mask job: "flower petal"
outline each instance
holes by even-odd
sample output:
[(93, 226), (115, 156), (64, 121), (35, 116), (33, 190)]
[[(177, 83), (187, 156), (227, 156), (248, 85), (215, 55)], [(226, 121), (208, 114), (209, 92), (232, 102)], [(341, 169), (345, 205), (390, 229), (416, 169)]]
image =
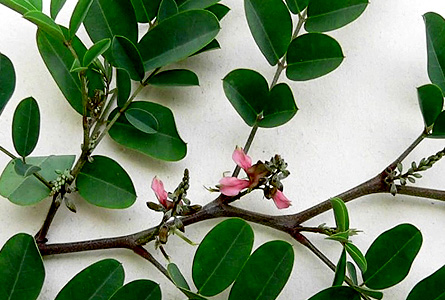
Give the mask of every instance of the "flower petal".
[(252, 166), (252, 162), (251, 158), (247, 155), (245, 153), (241, 147), (237, 146), (232, 155), (232, 158), (239, 167), (246, 171)]
[(289, 208), (287, 207), (291, 206), (291, 201), (287, 199), (283, 192), (282, 192), (279, 190), (278, 189), (273, 197), (273, 200), (277, 208), (280, 209)]
[(235, 177), (224, 177), (219, 181), (220, 186), (219, 184), (220, 191), (221, 193), (227, 196), (236, 196), (242, 190), (246, 188), (251, 184), (248, 180), (239, 179)]
[(158, 200), (163, 206), (167, 208), (167, 193), (164, 188), (163, 182), (156, 176), (155, 176), (152, 181), (151, 187), (155, 194)]

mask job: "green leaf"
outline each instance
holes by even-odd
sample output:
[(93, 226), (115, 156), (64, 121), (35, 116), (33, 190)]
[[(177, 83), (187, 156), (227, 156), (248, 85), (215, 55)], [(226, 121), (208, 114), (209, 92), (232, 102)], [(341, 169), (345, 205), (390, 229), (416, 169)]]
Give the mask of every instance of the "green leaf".
[(66, 0), (51, 0), (50, 9), (50, 14), (51, 18), (55, 20), (58, 14), (65, 4), (66, 2)]
[(101, 55), (109, 48), (111, 44), (111, 40), (109, 39), (104, 39), (94, 44), (85, 54), (83, 60), (83, 65), (84, 67), (88, 67), (95, 60)]
[(5, 107), (12, 95), (14, 91), (16, 82), (16, 77), (14, 68), (12, 63), (8, 57), (0, 53), (0, 116), (3, 111)]
[(230, 10), (230, 8), (222, 4), (216, 3), (218, 4), (215, 4), (206, 8), (206, 10), (207, 10), (213, 13), (218, 19), (220, 21), (225, 17)]
[(358, 285), (357, 273), (354, 264), (348, 261), (347, 264), (347, 268), (349, 276), (352, 281), (354, 285)]
[(267, 128), (271, 128), (275, 127), (280, 126), (290, 121), (297, 112), (298, 108), (297, 107), (293, 96), (292, 91), (289, 86), (285, 83), (281, 83), (274, 86), (270, 92), (269, 99), (262, 113), (263, 117), (258, 123), (260, 127)]
[(346, 249), (344, 248), (342, 252), (338, 262), (336, 268), (335, 274), (332, 286), (340, 286), (342, 285), (345, 278), (346, 268), (346, 261), (347, 263), (346, 256)]
[(290, 11), (294, 14), (298, 14), (301, 12), (308, 6), (309, 0), (286, 0), (287, 5)]
[(117, 291), (109, 300), (161, 300), (161, 292), (159, 284), (149, 280), (145, 280), (136, 280), (126, 284)]
[(114, 36), (112, 46), (113, 62), (117, 67), (125, 69), (133, 80), (141, 81), (144, 77), (145, 73), (143, 64), (141, 56), (138, 49), (136, 47), (130, 40), (125, 37), (121, 36)]
[(40, 113), (38, 105), (35, 99), (30, 97), (21, 101), (17, 107), (14, 114), (12, 128), (12, 136), (15, 149), (20, 156), (25, 157), (29, 155), (34, 149), (37, 144), (40, 130)]
[(96, 155), (92, 157), (94, 162), (85, 164), (79, 174), (76, 180), (76, 185), (81, 196), (91, 204), (101, 207), (116, 209), (121, 209), (130, 207), (136, 201), (136, 193), (131, 179), (124, 169), (116, 162), (108, 157)]
[(444, 291), (445, 281), (445, 265), (431, 275), (427, 277), (414, 286), (414, 287), (410, 292), (406, 300), (435, 300), (444, 299), (445, 295), (445, 289)]
[(54, 38), (59, 39), (63, 41), (65, 38), (60, 26), (55, 23), (54, 20), (45, 14), (39, 11), (31, 11), (24, 14), (24, 18), (25, 18), (35, 24), (42, 30), (54, 37)]
[(80, 61), (77, 59), (75, 59), (72, 66), (71, 65), (70, 72), (74, 72), (77, 73), (79, 72), (88, 70), (88, 67), (82, 67)]
[[(8, 199), (13, 203), (24, 206), (37, 203), (49, 196), (50, 190), (36, 178), (32, 176), (24, 177), (17, 174), (15, 170), (15, 160), (11, 160), (3, 171), (3, 172), (0, 178), (0, 195)], [(54, 181), (58, 176), (55, 170), (62, 170), (71, 169), (74, 162), (75, 156), (73, 155), (65, 155), (61, 156), (33, 157), (28, 157), (26, 160), (28, 164), (41, 168), (40, 175), (48, 181)]]
[(109, 299), (117, 290), (123, 286), (124, 278), (124, 270), (121, 263), (113, 259), (105, 259), (91, 265), (80, 272), (68, 282), (58, 294), (55, 300), (98, 300)]
[(401, 224), (381, 234), (372, 244), (365, 255), (368, 266), (367, 270), (363, 275), (364, 284), (368, 287), (374, 289), (383, 289), (394, 285), (400, 282), (406, 277), (415, 258), (422, 244), (422, 236), (419, 230), (411, 224)]
[(1, 249), (0, 254), (0, 298), (11, 300), (34, 300), (38, 297), (44, 282), (45, 272), (43, 262), (33, 237), (24, 233), (19, 233), (10, 238)]
[(226, 96), (240, 116), (241, 116), (248, 126), (252, 126), (256, 123), (258, 118), (266, 106), (269, 99), (269, 90), (267, 81), (261, 74), (255, 71), (246, 69), (238, 69), (230, 72), (223, 80), (223, 87)]
[[(187, 145), (180, 137), (177, 131), (173, 115), (168, 108), (155, 103), (138, 101), (132, 103), (128, 109), (135, 108), (142, 109), (152, 114), (159, 123), (159, 128), (157, 134), (147, 134), (142, 132), (131, 125), (123, 115), (118, 118), (117, 122), (113, 125), (109, 131), (111, 138), (120, 144), (149, 156), (159, 159), (169, 161), (176, 161), (185, 157), (187, 150)], [(117, 110), (113, 110), (108, 119), (112, 119), (116, 114)]]
[(237, 69), (229, 73), (223, 80), (223, 86), (225, 94), (237, 112), (243, 119), (247, 125), (252, 126), (256, 123), (261, 127), (269, 128), (279, 126), (289, 121), (296, 113), (298, 108), (295, 103), (291, 90), (287, 84), (283, 83), (274, 86), (270, 92), (269, 91), (267, 82), (263, 76), (256, 71), (245, 69)]
[(286, 52), (292, 37), (292, 22), (290, 14), (286, 6), (282, 0), (271, 0), (267, 1), (261, 0), (244, 0), (245, 13), (250, 30), (258, 46), (270, 65), (275, 66), (278, 61)]
[(30, 11), (36, 11), (34, 10), (41, 11), (42, 9), (42, 0), (0, 0), (0, 4), (2, 4), (10, 8), (23, 15)]
[(349, 218), (347, 208), (344, 202), (339, 198), (331, 198), (330, 201), (333, 208), (336, 225), (339, 232), (343, 232), (349, 230)]
[(336, 40), (329, 36), (319, 33), (309, 33), (300, 36), (293, 40), (289, 47), (287, 54), (287, 64), (286, 75), (290, 80), (299, 81), (303, 81), (317, 78), (327, 74), (333, 71), (340, 65), (344, 58), (341, 47)]
[(336, 287), (331, 287), (320, 292), (308, 299), (311, 300), (360, 300), (360, 293), (352, 288), (344, 286), (334, 286)]
[(444, 101), (442, 92), (439, 87), (433, 84), (428, 84), (417, 88), (418, 99), (420, 107), (424, 120), (426, 128), (432, 126), (436, 119), (443, 109)]
[(137, 18), (137, 22), (142, 23), (147, 23), (155, 17), (156, 17), (158, 12), (161, 1), (162, 0), (131, 0)]
[(187, 290), (190, 290), (190, 287), (181, 272), (177, 265), (173, 263), (169, 263), (167, 266), (168, 273), (176, 286)]
[(14, 168), (17, 174), (24, 177), (27, 177), (34, 174), (35, 173), (40, 171), (41, 169), (40, 167), (28, 164), (23, 163), (23, 162), (21, 159), (17, 158), (18, 159), (14, 159)]
[(367, 263), (366, 259), (360, 250), (353, 244), (349, 242), (347, 243), (345, 243), (344, 246), (346, 250), (351, 257), (355, 262), (360, 269), (362, 273), (365, 273), (367, 269)]
[(221, 48), (219, 42), (215, 39), (210, 42), (210, 43), (199, 50), (191, 55), (189, 56), (194, 56), (205, 52), (214, 50), (219, 49)]
[(372, 298), (377, 299), (382, 299), (384, 295), (383, 294), (382, 292), (371, 290), (365, 288), (357, 287), (359, 286), (354, 286), (353, 288), (358, 291), (362, 293), (363, 294), (367, 295)]
[(334, 30), (342, 27), (356, 20), (365, 10), (368, 4), (368, 0), (338, 0), (334, 1), (328, 0), (310, 0), (307, 10), (307, 19), (305, 23), (305, 30), (308, 32), (324, 32)]
[(343, 243), (349, 242), (350, 231), (345, 231), (341, 232), (338, 232), (327, 237), (326, 238), (326, 239), (331, 240), (337, 241)]
[(178, 6), (179, 11), (192, 10), (204, 9), (209, 7), (215, 4), (221, 0), (186, 0)]
[(168, 18), (178, 13), (178, 7), (175, 1), (173, 0), (162, 0), (159, 7), (159, 10), (157, 18), (158, 23), (159, 23)]
[[(69, 49), (64, 45), (62, 41), (55, 39), (46, 33), (39, 30), (37, 34), (37, 44), (41, 55), (47, 67), (56, 83), (63, 94), (70, 104), (79, 114), (83, 114), (81, 86), (79, 77), (77, 73), (71, 73), (71, 67), (73, 66), (75, 59)], [(101, 75), (94, 71), (89, 70), (86, 74), (89, 84), (88, 83), (89, 97), (93, 96), (96, 90), (103, 90), (104, 86), (103, 80)], [(77, 54), (82, 59), (87, 50), (86, 48), (78, 38), (74, 37), (71, 43)], [(65, 28), (61, 30), (67, 32)]]
[(237, 277), (250, 255), (252, 249), (254, 238), (254, 234), (252, 229), (248, 223), (241, 219), (232, 218), (224, 221), (215, 226), (205, 237), (195, 253), (192, 270), (193, 280), (198, 289), (198, 293), (207, 296), (213, 296), (220, 293), (230, 285)]
[(150, 134), (154, 134), (158, 132), (159, 128), (159, 123), (155, 117), (149, 112), (143, 109), (137, 108), (131, 108), (125, 111), (125, 115), (129, 123), (139, 130), (145, 133)]
[(189, 70), (181, 69), (171, 70), (165, 71), (158, 73), (149, 80), (148, 83), (153, 85), (160, 86), (199, 86), (199, 81), (198, 76), (193, 72)]
[(439, 86), (444, 93), (445, 89), (445, 19), (437, 13), (430, 12), (423, 15), (426, 28), (427, 45), (428, 61), (428, 74), (431, 82)]
[(147, 71), (179, 61), (198, 51), (211, 42), (216, 36), (220, 29), (217, 18), (210, 12), (202, 10), (192, 10), (179, 13), (165, 20), (146, 34), (141, 40), (138, 45), (144, 64), (145, 70)]
[[(134, 43), (136, 43), (138, 38), (138, 28), (135, 13), (132, 5), (130, 1), (93, 0), (93, 2), (84, 20), (84, 26), (89, 36), (93, 42), (97, 42), (103, 39), (108, 38), (112, 40), (117, 35), (125, 37)], [(108, 51), (105, 56), (108, 57)]]
[(69, 34), (70, 38), (73, 38), (78, 30), (80, 26), (84, 21), (91, 6), (93, 2), (93, 0), (79, 0), (76, 5), (72, 14), (70, 21), (69, 30)]
[(123, 69), (118, 68), (116, 71), (116, 75), (117, 97), (117, 103), (118, 107), (122, 108), (125, 104), (128, 99), (129, 99), (131, 92), (131, 80), (129, 75), (127, 71)]
[(288, 243), (283, 241), (271, 241), (260, 246), (250, 257), (244, 266), (241, 272), (237, 278), (232, 288), (229, 296), (229, 300), (244, 299), (251, 299), (264, 300), (275, 299), (279, 294), (286, 283), (292, 271), (294, 260), (294, 254), (292, 246)]
[(445, 111), (442, 111), (437, 117), (435, 120), (433, 127), (432, 134), (428, 136), (430, 137), (435, 138), (444, 138), (445, 136)]

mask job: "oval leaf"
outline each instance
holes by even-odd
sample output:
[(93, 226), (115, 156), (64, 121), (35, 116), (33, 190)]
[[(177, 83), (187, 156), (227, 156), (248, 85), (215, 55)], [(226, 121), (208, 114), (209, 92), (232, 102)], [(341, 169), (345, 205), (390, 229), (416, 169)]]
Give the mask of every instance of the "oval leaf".
[(125, 104), (128, 99), (129, 99), (131, 92), (131, 80), (129, 75), (127, 71), (123, 69), (118, 68), (116, 71), (116, 77), (117, 95), (117, 103), (118, 107), (122, 108)]
[(320, 292), (310, 298), (309, 300), (360, 300), (360, 293), (357, 291), (349, 287), (343, 286), (334, 286), (336, 287), (331, 287)]
[(443, 299), (445, 294), (444, 285), (445, 287), (445, 266), (444, 266), (438, 270), (434, 273), (421, 281), (412, 289), (408, 296), (406, 300), (436, 300)]
[(65, 38), (61, 29), (55, 22), (53, 22), (55, 21), (45, 14), (39, 11), (30, 11), (25, 14), (24, 17), (25, 18), (35, 24), (42, 30), (46, 32), (55, 38), (63, 41)]
[(187, 290), (190, 290), (190, 286), (188, 284), (186, 280), (179, 269), (176, 264), (172, 263), (169, 263), (167, 267), (168, 273), (176, 286)]
[(445, 19), (437, 13), (429, 12), (424, 15), (424, 20), (426, 28), (427, 45), (428, 61), (428, 75), (432, 83), (433, 83), (439, 86), (444, 93), (445, 89), (445, 51), (443, 51), (445, 44)]
[(230, 8), (222, 4), (218, 4), (215, 4), (205, 9), (213, 13), (218, 19), (220, 21), (225, 17), (230, 10)]
[(124, 278), (124, 271), (121, 263), (113, 259), (106, 259), (91, 265), (80, 272), (68, 282), (58, 294), (55, 300), (98, 300), (109, 299), (117, 290), (123, 286)]
[(23, 161), (19, 158), (15, 159), (14, 160), (14, 168), (17, 174), (24, 177), (27, 177), (35, 173), (40, 171), (41, 169), (40, 167), (28, 164), (23, 163)]
[(38, 141), (39, 134), (40, 130), (40, 113), (38, 105), (34, 98), (30, 97), (21, 101), (17, 107), (14, 114), (12, 128), (12, 136), (15, 149), (20, 156), (25, 157), (29, 155), (34, 149)]
[(76, 5), (70, 19), (69, 31), (69, 35), (71, 38), (74, 37), (77, 31), (82, 23), (85, 19), (88, 12), (93, 2), (93, 0), (79, 0)]
[(109, 48), (111, 44), (111, 40), (109, 39), (104, 39), (94, 44), (85, 54), (83, 60), (83, 65), (84, 67), (88, 67), (92, 62), (105, 52)]
[(333, 208), (335, 220), (338, 232), (344, 232), (348, 230), (349, 230), (349, 220), (348, 211), (346, 206), (344, 202), (339, 198), (331, 198), (330, 201)]
[(237, 277), (250, 255), (252, 249), (254, 238), (254, 234), (252, 228), (244, 220), (238, 219), (229, 219), (220, 223), (211, 230), (204, 238), (196, 252), (194, 257), (192, 273), (194, 283), (198, 289), (198, 293), (207, 296), (213, 296), (221, 292), (229, 286)]
[(342, 285), (345, 278), (346, 270), (346, 261), (347, 263), (346, 256), (346, 249), (344, 248), (342, 252), (338, 262), (336, 268), (335, 274), (332, 286), (340, 286)]
[(0, 116), (4, 109), (4, 108), (11, 97), (14, 91), (16, 82), (16, 77), (14, 68), (12, 63), (9, 58), (4, 55), (0, 53)]
[[(3, 171), (3, 172), (0, 178), (0, 195), (1, 195), (14, 203), (23, 206), (37, 203), (49, 196), (50, 190), (36, 178), (32, 176), (24, 177), (17, 174), (15, 170), (15, 160), (11, 160)], [(75, 156), (73, 155), (65, 155), (63, 156), (31, 157), (26, 158), (27, 163), (40, 168), (39, 174), (48, 181), (54, 181), (58, 176), (55, 170), (62, 170), (71, 169), (74, 162)]]
[(158, 12), (161, 1), (162, 0), (131, 0), (131, 2), (134, 8), (135, 14), (136, 12), (137, 21), (141, 23), (147, 23), (155, 17), (156, 17)]
[(439, 87), (433, 84), (428, 84), (417, 88), (418, 99), (420, 107), (424, 120), (426, 128), (432, 126), (436, 119), (443, 109), (444, 101), (442, 92)]
[(120, 209), (129, 207), (136, 201), (136, 193), (131, 179), (123, 168), (116, 161), (104, 156), (93, 156), (93, 163), (86, 163), (80, 172), (76, 180), (76, 185), (81, 196), (90, 203), (94, 205), (107, 208)]
[(178, 7), (175, 1), (173, 0), (162, 0), (159, 7), (159, 11), (157, 16), (157, 20), (159, 23), (168, 18), (178, 13)]
[(281, 83), (274, 86), (270, 92), (269, 99), (262, 113), (263, 117), (258, 123), (260, 127), (269, 128), (280, 126), (286, 123), (292, 119), (296, 114), (298, 109), (295, 102), (292, 92), (289, 86), (285, 83)]
[(16, 11), (21, 14), (25, 14), (30, 11), (36, 11), (34, 10), (41, 11), (42, 9), (42, 0), (0, 0), (0, 3)]
[(125, 285), (118, 290), (110, 299), (111, 300), (161, 300), (161, 291), (158, 283), (148, 280), (135, 280)]
[(304, 10), (308, 5), (309, 0), (286, 0), (287, 5), (290, 11), (294, 14), (298, 14)]
[[(83, 114), (81, 86), (79, 77), (77, 73), (72, 73), (70, 68), (74, 65), (75, 59), (69, 49), (64, 45), (62, 41), (54, 38), (43, 31), (39, 30), (37, 34), (37, 44), (41, 55), (46, 65), (56, 83), (63, 94), (70, 104), (79, 114)], [(94, 71), (88, 70), (86, 74), (89, 83), (88, 88), (90, 97), (94, 96), (95, 90), (103, 90), (104, 84), (101, 75)], [(82, 59), (87, 50), (80, 40), (75, 36), (71, 42), (78, 56)], [(61, 31), (68, 32), (64, 27)]]
[[(122, 145), (158, 159), (169, 161), (176, 161), (185, 157), (187, 150), (187, 145), (180, 137), (177, 131), (173, 115), (170, 109), (155, 103), (138, 101), (131, 104), (128, 109), (137, 108), (147, 111), (152, 114), (159, 123), (159, 128), (157, 133), (153, 134), (148, 134), (144, 133), (132, 126), (124, 116), (120, 116), (116, 123), (113, 125), (109, 131), (111, 138)], [(114, 110), (110, 115), (109, 119), (113, 118), (116, 114), (118, 110)]]
[(317, 78), (327, 74), (333, 71), (340, 65), (344, 58), (341, 47), (335, 39), (326, 35), (319, 33), (309, 33), (300, 36), (293, 40), (289, 47), (287, 54), (287, 65), (286, 74), (289, 79), (297, 81), (303, 81)]
[(199, 81), (198, 76), (193, 72), (189, 70), (181, 69), (177, 69), (175, 70), (171, 70), (165, 71), (158, 73), (149, 80), (148, 83), (153, 85), (160, 86), (199, 86)]
[(131, 124), (136, 128), (141, 131), (148, 134), (153, 134), (157, 132), (159, 128), (159, 123), (155, 117), (149, 112), (145, 110), (137, 108), (129, 108), (125, 113), (125, 115), (130, 124)]
[(305, 23), (305, 30), (309, 32), (324, 32), (334, 30), (342, 27), (356, 20), (365, 10), (368, 4), (368, 0), (338, 0), (334, 1), (330, 0), (310, 0), (307, 10), (307, 19)]
[(225, 94), (234, 108), (243, 119), (247, 125), (252, 126), (256, 123), (259, 116), (267, 105), (269, 98), (269, 90), (267, 81), (262, 75), (255, 71), (246, 69), (238, 69), (229, 73), (223, 80), (223, 86)]
[(43, 262), (33, 237), (27, 234), (21, 233), (15, 235), (7, 241), (0, 251), (0, 298), (11, 300), (32, 300), (37, 299), (43, 285), (45, 274)]
[(367, 268), (367, 263), (366, 259), (360, 250), (354, 244), (350, 243), (345, 243), (344, 246), (346, 250), (351, 257), (355, 262), (360, 269), (362, 273), (366, 272)]
[(145, 73), (143, 64), (141, 56), (138, 50), (134, 44), (130, 40), (125, 37), (121, 36), (115, 36), (113, 39), (112, 50), (113, 58), (113, 62), (117, 67), (125, 69), (133, 80), (141, 81), (144, 77)]
[(270, 65), (275, 66), (279, 59), (285, 54), (291, 40), (292, 34), (292, 22), (290, 14), (286, 6), (282, 0), (271, 0), (267, 1), (261, 0), (245, 0), (244, 5), (246, 16), (250, 30), (258, 46)]
[(212, 41), (216, 36), (220, 28), (217, 18), (211, 12), (200, 10), (184, 11), (165, 20), (146, 34), (141, 40), (138, 45), (144, 64), (145, 70), (147, 71), (179, 61), (198, 51)]
[(407, 275), (410, 269), (411, 265), (420, 249), (422, 242), (422, 236), (419, 230), (411, 224), (401, 224), (381, 234), (372, 244), (365, 255), (368, 266), (367, 270), (363, 275), (364, 284), (368, 287), (374, 289), (383, 289), (394, 285), (402, 281)]
[(97, 42), (103, 39), (108, 38), (112, 40), (114, 36), (118, 35), (125, 37), (134, 43), (136, 43), (138, 38), (138, 31), (136, 18), (134, 10), (130, 1), (93, 0), (93, 2), (84, 20), (85, 29), (93, 42)]
[(294, 254), (292, 246), (288, 243), (283, 241), (272, 241), (266, 243), (261, 246), (254, 252), (246, 263), (234, 284), (229, 295), (229, 300), (242, 299), (271, 300), (277, 297), (286, 283), (292, 271), (294, 260)]
[(50, 14), (51, 18), (55, 20), (58, 14), (63, 7), (66, 2), (66, 0), (51, 0), (50, 9)]

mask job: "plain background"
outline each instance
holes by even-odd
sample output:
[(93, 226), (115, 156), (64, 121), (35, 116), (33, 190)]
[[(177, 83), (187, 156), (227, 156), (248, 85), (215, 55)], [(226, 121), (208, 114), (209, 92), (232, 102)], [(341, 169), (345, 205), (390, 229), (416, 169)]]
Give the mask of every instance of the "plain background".
[[(291, 208), (280, 211), (259, 193), (253, 193), (234, 205), (268, 214), (285, 214), (297, 212), (353, 187), (375, 175), (398, 156), (422, 132), (423, 122), (417, 102), (416, 87), (429, 83), (426, 68), (426, 40), (422, 15), (430, 10), (445, 16), (445, 3), (441, 0), (379, 0), (371, 3), (359, 19), (343, 28), (329, 33), (341, 43), (346, 58), (339, 68), (327, 76), (307, 82), (290, 82), (299, 110), (295, 118), (280, 128), (259, 130), (250, 153), (253, 160), (265, 160), (278, 152), (289, 163), (290, 177), (284, 181), (285, 193), (292, 202)], [(189, 168), (191, 175), (190, 197), (194, 203), (205, 204), (217, 196), (203, 189), (217, 183), (224, 172), (234, 169), (231, 155), (235, 145), (243, 145), (250, 130), (233, 109), (223, 93), (221, 79), (235, 68), (250, 68), (261, 72), (270, 82), (275, 71), (260, 53), (248, 29), (241, 0), (222, 0), (233, 10), (224, 18), (219, 38), (222, 49), (197, 56), (173, 66), (192, 69), (200, 76), (200, 87), (163, 89), (155, 88), (143, 92), (138, 98), (163, 104), (173, 110), (180, 134), (188, 144), (188, 155), (184, 160), (174, 163), (161, 162), (125, 149), (107, 137), (94, 153), (113, 157), (130, 173), (139, 198), (131, 208), (124, 210), (110, 210), (94, 207), (78, 197), (71, 197), (79, 210), (75, 215), (62, 206), (48, 235), (50, 242), (64, 242), (129, 234), (158, 224), (161, 216), (148, 210), (144, 202), (156, 200), (150, 186), (153, 175), (159, 175), (168, 190), (173, 190), (181, 179), (184, 168)], [(38, 101), (42, 115), (40, 140), (33, 155), (79, 154), (82, 136), (81, 119), (68, 105), (42, 62), (35, 43), (35, 26), (4, 6), (0, 6), (0, 51), (13, 61), (17, 76), (16, 92), (0, 118), (0, 145), (13, 150), (11, 135), (11, 115), (21, 99), (32, 95)], [(351, 226), (364, 231), (352, 239), (365, 252), (371, 243), (380, 233), (401, 223), (413, 223), (423, 234), (423, 246), (413, 265), (409, 276), (400, 284), (385, 291), (385, 299), (404, 299), (415, 284), (445, 264), (444, 248), (445, 204), (438, 201), (380, 194), (364, 197), (349, 204)], [(115, 258), (122, 262), (126, 271), (126, 282), (140, 278), (153, 279), (161, 284), (164, 299), (184, 299), (182, 295), (149, 263), (125, 250), (109, 250), (85, 253), (45, 257), (46, 279), (40, 299), (53, 299), (60, 289), (77, 273), (90, 264), (104, 258)], [(295, 262), (293, 274), (278, 299), (305, 299), (332, 284), (333, 274), (325, 265), (285, 234), (253, 224), (256, 236), (255, 247), (268, 240), (283, 239), (294, 244)], [(49, 199), (30, 207), (19, 207), (2, 198), (0, 204), (0, 245), (17, 232), (35, 233), (39, 229), (50, 203)], [(191, 265), (195, 249), (173, 235), (165, 248), (191, 282)], [(444, 188), (445, 162), (440, 162), (416, 184), (423, 187)], [(444, 148), (444, 141), (427, 139), (406, 160), (405, 165), (435, 153)], [(336, 263), (340, 253), (340, 246), (317, 235), (307, 236)], [(187, 236), (197, 242), (220, 220), (211, 220), (187, 228)], [(324, 223), (334, 226), (333, 213), (328, 212), (306, 223), (312, 227)], [(66, 25), (76, 1), (69, 1), (57, 21)], [(151, 243), (146, 248), (164, 263), (166, 263)], [(0, 155), (0, 169), (8, 164), (8, 157)], [(82, 27), (79, 35), (91, 45)], [(44, 11), (49, 12), (49, 1), (44, 1)], [(214, 299), (226, 299), (228, 291)], [(288, 82), (283, 75), (281, 81)]]

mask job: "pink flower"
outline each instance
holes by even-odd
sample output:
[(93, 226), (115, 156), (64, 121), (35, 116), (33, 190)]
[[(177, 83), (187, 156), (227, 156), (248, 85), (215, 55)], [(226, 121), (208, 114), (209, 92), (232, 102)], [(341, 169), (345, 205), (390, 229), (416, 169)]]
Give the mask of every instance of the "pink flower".
[(248, 180), (240, 179), (239, 179), (235, 177), (223, 177), (219, 182), (219, 188), (221, 193), (227, 196), (236, 196), (242, 190), (248, 187), (249, 187), (250, 183)]
[(275, 194), (272, 198), (277, 208), (280, 209), (289, 208), (287, 207), (291, 206), (291, 201), (287, 199), (283, 192), (279, 190), (277, 190)]
[(152, 181), (151, 187), (155, 194), (160, 204), (166, 208), (166, 209), (170, 209), (173, 205), (173, 201), (168, 200), (168, 195), (164, 188), (163, 182), (156, 176), (155, 176)]
[(253, 188), (259, 185), (261, 178), (268, 176), (270, 172), (266, 168), (264, 164), (260, 161), (254, 165), (252, 165), (252, 161), (250, 157), (246, 155), (242, 148), (237, 146), (232, 155), (232, 158), (238, 166), (242, 168), (246, 173), (250, 179), (239, 179), (235, 177), (225, 177), (220, 180), (220, 185), (219, 186), (221, 193), (227, 196), (236, 196), (242, 190), (246, 188)]

